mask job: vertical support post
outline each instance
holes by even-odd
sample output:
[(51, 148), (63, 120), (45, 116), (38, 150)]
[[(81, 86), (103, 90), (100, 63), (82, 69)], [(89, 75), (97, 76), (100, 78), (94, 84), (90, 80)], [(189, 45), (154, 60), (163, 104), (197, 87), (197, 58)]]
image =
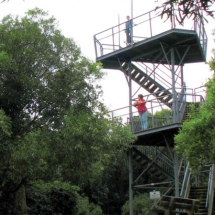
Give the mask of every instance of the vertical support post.
[(131, 24), (130, 37), (130, 42), (133, 43), (134, 42), (133, 37), (133, 19), (131, 20)]
[(178, 156), (176, 152), (174, 152), (174, 169), (175, 183), (175, 197), (179, 197), (179, 176), (178, 172), (179, 170), (178, 166), (179, 168)]
[(172, 87), (173, 103), (172, 109), (173, 115), (173, 123), (176, 123), (177, 122), (178, 110), (177, 99), (177, 95), (175, 83), (176, 82), (175, 71), (174, 60), (175, 62), (174, 57), (174, 49), (172, 46), (171, 51), (171, 61), (172, 77)]
[(184, 66), (180, 65), (180, 71), (181, 75), (180, 73), (181, 77), (181, 86), (184, 87), (184, 74), (183, 67)]
[(118, 38), (119, 42), (118, 40), (119, 47), (118, 47), (120, 50), (120, 25), (121, 27), (120, 22), (120, 18), (118, 13)]
[(149, 11), (149, 18), (150, 30), (150, 34), (152, 38), (152, 30), (151, 17), (151, 13)]
[(94, 34), (94, 43), (95, 53), (96, 59), (98, 56), (96, 44), (96, 36)]
[(133, 0), (131, 0), (131, 19), (133, 19)]
[[(132, 157), (132, 149), (133, 148), (129, 149), (129, 181), (129, 215), (133, 215), (133, 187), (132, 189), (133, 181), (133, 174)], [(134, 130), (133, 122), (132, 107), (132, 86), (131, 69), (131, 64), (130, 60), (128, 64), (129, 68), (129, 86), (129, 114), (131, 125), (131, 132), (135, 131)]]
[(152, 121), (151, 119), (152, 123), (152, 128), (156, 127), (155, 126), (154, 112), (153, 105), (152, 101), (150, 102), (151, 112), (152, 116), (151, 117)]
[(129, 215), (133, 215), (133, 189), (132, 184), (133, 186), (133, 173), (132, 158), (132, 148), (130, 148), (129, 151), (129, 160), (128, 158), (129, 164)]
[(134, 125), (133, 121), (132, 106), (132, 85), (131, 70), (131, 62), (129, 62), (128, 65), (129, 81), (128, 83), (129, 91), (129, 116), (130, 120), (131, 132), (134, 132)]
[(114, 28), (112, 28), (112, 35), (113, 47), (113, 51), (115, 51), (115, 47), (114, 34), (115, 36), (114, 32)]

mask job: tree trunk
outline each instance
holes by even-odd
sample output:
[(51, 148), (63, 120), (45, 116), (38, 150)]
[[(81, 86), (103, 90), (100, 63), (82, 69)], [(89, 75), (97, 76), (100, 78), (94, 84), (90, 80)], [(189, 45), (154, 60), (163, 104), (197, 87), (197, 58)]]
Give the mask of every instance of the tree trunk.
[(26, 196), (26, 191), (25, 193), (26, 189), (25, 184), (22, 184), (16, 192), (15, 195), (15, 205), (13, 213), (15, 215), (22, 215), (27, 214)]

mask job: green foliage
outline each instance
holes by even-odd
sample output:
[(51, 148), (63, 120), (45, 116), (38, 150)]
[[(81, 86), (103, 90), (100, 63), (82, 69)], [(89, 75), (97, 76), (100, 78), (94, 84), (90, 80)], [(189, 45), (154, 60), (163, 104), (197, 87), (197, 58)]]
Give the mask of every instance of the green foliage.
[(99, 205), (102, 209), (104, 214), (110, 214), (121, 215), (121, 208), (122, 206), (128, 198), (128, 171), (127, 164), (126, 155), (124, 151), (118, 150), (118, 154), (114, 155), (115, 154), (110, 154), (110, 161), (102, 164), (104, 169), (99, 175), (95, 176), (93, 175), (85, 186), (83, 190), (88, 196), (91, 201)]
[(4, 111), (1, 108), (0, 111), (0, 132), (1, 130), (0, 135), (1, 140), (11, 136), (11, 129), (10, 118), (6, 116)]
[(0, 203), (1, 201), (0, 206), (1, 206), (0, 209), (0, 214), (9, 215), (13, 214), (14, 202), (14, 196), (7, 192), (7, 190), (3, 188), (3, 189), (0, 190)]
[(65, 182), (55, 181), (52, 183), (45, 183), (41, 181), (34, 183), (29, 187), (27, 195), (28, 196), (27, 201), (29, 209), (29, 213), (33, 215), (37, 215), (41, 214), (46, 215), (52, 214), (53, 215), (63, 215), (67, 214), (80, 215), (102, 215), (102, 212), (99, 206), (95, 206), (94, 204), (89, 202), (88, 198), (80, 196), (78, 192), (81, 190), (78, 187), (70, 185), (71, 184)]
[[(208, 15), (212, 17), (214, 17), (214, 14), (212, 9), (211, 11), (212, 5), (213, 7), (214, 1), (212, 0), (185, 0), (181, 1), (175, 0), (168, 0), (163, 3), (164, 8), (163, 9), (161, 13), (161, 17), (165, 16), (166, 14), (167, 18), (172, 19), (173, 13), (175, 17), (179, 24), (183, 25), (184, 24), (184, 20), (188, 18), (197, 19), (199, 19), (202, 15), (203, 14), (199, 12), (205, 12), (207, 16)], [(177, 13), (173, 11), (175, 10), (173, 9), (177, 9)], [(197, 11), (197, 9), (199, 10), (201, 11)]]
[(215, 70), (215, 59), (213, 57), (209, 62), (210, 70)]
[(154, 123), (158, 126), (163, 126), (169, 124), (171, 121), (172, 123), (172, 111), (169, 109), (164, 109), (160, 111), (157, 111), (154, 115)]
[(164, 109), (160, 111), (156, 111), (154, 115), (154, 117), (162, 117), (160, 118), (164, 117), (168, 118), (171, 117), (172, 113), (170, 109)]
[[(1, 142), (1, 147), (0, 151), (4, 152), (4, 161), (0, 168), (0, 172), (4, 172), (0, 178), (2, 185), (11, 180), (18, 185), (22, 180), (27, 178), (31, 180), (35, 178), (51, 177), (58, 167), (50, 168), (56, 158), (50, 154), (49, 148), (53, 139), (52, 135), (56, 133), (62, 126), (68, 111), (72, 108), (74, 113), (84, 112), (92, 114), (97, 110), (103, 112), (104, 108), (102, 104), (98, 102), (98, 98), (101, 92), (100, 86), (95, 85), (95, 81), (102, 78), (103, 74), (100, 70), (100, 65), (92, 62), (82, 56), (80, 50), (72, 39), (64, 37), (58, 29), (56, 20), (40, 9), (37, 8), (28, 12), (24, 18), (7, 16), (3, 19), (0, 28), (0, 84), (0, 107), (2, 111), (0, 114)], [(55, 154), (59, 152), (52, 152)]]
[[(85, 186), (89, 178), (91, 184), (108, 169), (109, 165), (118, 154), (122, 155), (135, 139), (131, 133), (129, 127), (123, 126), (119, 120), (110, 121), (105, 106), (98, 100), (102, 93), (101, 87), (96, 82), (104, 76), (100, 64), (92, 62), (83, 56), (79, 48), (72, 39), (64, 37), (58, 28), (56, 20), (40, 9), (36, 8), (27, 12), (23, 18), (7, 16), (3, 19), (0, 28), (0, 127), (1, 131), (0, 138), (0, 153), (1, 157), (0, 178), (1, 190), (13, 197), (13, 193), (18, 193), (20, 185), (26, 185), (28, 202), (36, 215), (40, 209), (44, 211), (43, 215), (51, 211), (57, 214), (64, 213), (57, 210), (56, 205), (72, 214), (76, 210), (76, 214), (103, 214), (95, 199), (95, 205), (83, 196), (78, 196), (71, 186), (63, 183), (68, 181), (77, 186)], [(75, 208), (78, 204), (84, 207), (79, 211)], [(60, 185), (55, 183), (52, 181), (59, 181)], [(39, 184), (38, 180), (44, 181)], [(71, 209), (70, 204), (75, 206)], [(12, 204), (17, 200), (13, 199)]]
[(78, 184), (87, 180), (92, 177), (97, 177), (104, 171), (105, 165), (109, 164), (114, 157), (118, 154), (125, 151), (132, 142), (134, 141), (135, 137), (131, 135), (129, 127), (122, 127), (120, 121), (114, 120), (114, 121), (103, 118), (106, 117), (101, 113), (93, 114), (83, 113), (79, 115), (75, 114), (73, 110), (68, 113), (66, 120), (65, 118), (64, 127), (58, 132), (52, 136), (53, 140), (50, 144), (50, 153), (56, 155), (56, 158), (61, 165), (61, 173), (63, 178), (66, 179), (70, 178), (74, 182)]
[(160, 111), (157, 111), (153, 114), (155, 115), (148, 114), (148, 127), (150, 128), (162, 126), (169, 124), (172, 120), (172, 114), (171, 110), (167, 109), (164, 109)]
[(207, 97), (207, 102), (201, 105), (197, 112), (196, 109), (193, 105), (192, 110), (190, 116), (190, 120), (185, 121), (182, 126), (182, 128), (179, 133), (179, 134), (175, 136), (175, 141), (176, 145), (175, 148), (176, 152), (177, 152), (183, 156), (185, 156), (190, 163), (191, 167), (194, 172), (200, 170), (203, 165), (215, 162), (215, 127), (214, 129), (215, 119), (214, 115), (215, 113), (215, 78), (214, 78), (205, 84), (208, 88)]
[(89, 199), (85, 197), (86, 198), (80, 197), (79, 197), (77, 202), (77, 206), (78, 210), (77, 211), (77, 215), (103, 215), (102, 208), (101, 210), (100, 206), (94, 204), (89, 202)]
[[(133, 213), (136, 215), (140, 215), (144, 214), (149, 210), (153, 203), (153, 202), (154, 201), (150, 200), (149, 195), (148, 193), (143, 194), (145, 195), (139, 196), (134, 196), (133, 203)], [(122, 215), (129, 215), (129, 202), (128, 200), (122, 208)]]

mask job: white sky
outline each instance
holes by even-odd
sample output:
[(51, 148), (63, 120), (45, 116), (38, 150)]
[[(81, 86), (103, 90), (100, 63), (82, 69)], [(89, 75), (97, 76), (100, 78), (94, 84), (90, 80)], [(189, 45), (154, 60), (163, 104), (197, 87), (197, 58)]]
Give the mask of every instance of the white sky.
[[(36, 7), (47, 11), (57, 19), (59, 23), (59, 28), (66, 37), (73, 38), (75, 42), (79, 45), (84, 56), (88, 57), (91, 60), (95, 61), (95, 52), (93, 40), (93, 36), (98, 33), (118, 24), (118, 20), (121, 22), (125, 22), (126, 15), (131, 15), (131, 2), (133, 2), (133, 17), (138, 16), (153, 9), (162, 3), (155, 3), (155, 0), (23, 0), (6, 0), (6, 2), (0, 4), (0, 19), (9, 14), (23, 16), (28, 9), (32, 9)], [(104, 94), (103, 101), (109, 109), (114, 109), (128, 105), (128, 89), (126, 81), (122, 72), (115, 70), (106, 70), (107, 74), (108, 74), (106, 78), (100, 82), (103, 88)], [(201, 63), (197, 63), (184, 66), (184, 78), (187, 86), (193, 88), (201, 86), (208, 78), (212, 76), (212, 72), (209, 71), (208, 65)], [(209, 38), (207, 52), (207, 61), (212, 57), (211, 51), (214, 46), (213, 38), (211, 34), (213, 29), (215, 28), (215, 21), (210, 18), (206, 28), (207, 34)]]

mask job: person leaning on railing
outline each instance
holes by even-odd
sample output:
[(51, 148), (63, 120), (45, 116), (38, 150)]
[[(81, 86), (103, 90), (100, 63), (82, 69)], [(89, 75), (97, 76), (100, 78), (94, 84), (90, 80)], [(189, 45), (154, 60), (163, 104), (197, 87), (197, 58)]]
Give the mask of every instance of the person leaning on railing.
[(138, 100), (132, 105), (136, 107), (138, 111), (141, 124), (141, 126), (143, 130), (147, 129), (147, 121), (148, 111), (146, 106), (146, 102), (143, 98), (143, 96), (144, 95), (140, 94), (138, 96)]

